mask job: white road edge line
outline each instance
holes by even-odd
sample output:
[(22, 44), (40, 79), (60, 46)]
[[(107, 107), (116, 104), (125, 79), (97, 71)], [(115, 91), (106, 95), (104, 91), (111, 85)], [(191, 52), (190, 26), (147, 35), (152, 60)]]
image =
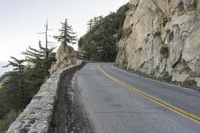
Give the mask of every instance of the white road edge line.
[(130, 75), (131, 75), (141, 78), (153, 81), (159, 83), (166, 85), (173, 86), (171, 87), (176, 87), (186, 90), (193, 92), (197, 92), (198, 91), (194, 90), (184, 87), (172, 84), (160, 81), (146, 77), (141, 76), (133, 73), (131, 73), (127, 71), (114, 66), (114, 65), (111, 66), (115, 69), (117, 69)]

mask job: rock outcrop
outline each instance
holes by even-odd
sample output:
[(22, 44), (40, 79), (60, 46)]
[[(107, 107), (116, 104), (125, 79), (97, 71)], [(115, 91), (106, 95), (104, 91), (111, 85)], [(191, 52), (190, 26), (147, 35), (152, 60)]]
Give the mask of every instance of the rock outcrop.
[(119, 50), (117, 58), (116, 63), (126, 68), (126, 69), (130, 69), (154, 76), (154, 77), (167, 80), (172, 81), (180, 82), (186, 85), (192, 85), (200, 87), (200, 0), (130, 0), (130, 9), (127, 13), (126, 19), (124, 23), (124, 37), (120, 40), (119, 45)]
[(57, 51), (56, 56), (56, 61), (57, 59), (56, 63), (53, 64), (50, 70), (50, 72), (51, 74), (58, 70), (66, 67), (71, 65), (75, 65), (80, 63), (80, 59), (79, 61), (77, 57), (77, 53), (76, 50), (75, 52), (73, 48), (69, 46), (64, 43), (61, 43), (61, 45)]

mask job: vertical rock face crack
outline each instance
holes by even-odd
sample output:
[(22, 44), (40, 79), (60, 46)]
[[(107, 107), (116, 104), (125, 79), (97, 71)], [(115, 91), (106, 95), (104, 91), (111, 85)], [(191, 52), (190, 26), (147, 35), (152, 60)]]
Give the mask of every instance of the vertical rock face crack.
[(185, 48), (188, 44), (188, 42), (189, 32), (184, 31), (182, 34), (182, 46), (179, 59), (172, 65), (172, 69), (173, 68), (177, 67), (175, 66), (178, 65), (179, 62), (181, 62), (182, 56)]
[(72, 71), (65, 73), (62, 75), (62, 79), (60, 83), (58, 98), (55, 108), (52, 121), (51, 124), (50, 133), (76, 133), (93, 133), (93, 130), (89, 120), (87, 117), (86, 113), (83, 106), (80, 101), (79, 98), (78, 88), (76, 84), (76, 76), (74, 75), (75, 71)]

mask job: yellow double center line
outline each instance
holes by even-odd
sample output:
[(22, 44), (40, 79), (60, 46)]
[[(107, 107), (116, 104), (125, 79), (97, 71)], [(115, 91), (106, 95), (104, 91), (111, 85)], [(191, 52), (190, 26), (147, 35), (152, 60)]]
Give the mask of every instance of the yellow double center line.
[(200, 117), (189, 112), (185, 111), (184, 110), (174, 106), (174, 105), (171, 104), (160, 99), (145, 92), (141, 90), (135, 88), (129, 85), (114, 77), (110, 75), (101, 68), (99, 64), (98, 66), (97, 66), (100, 71), (107, 77), (117, 83), (124, 87), (126, 89), (130, 91), (145, 97), (146, 98), (155, 103), (165, 108), (182, 116), (198, 124), (200, 124)]

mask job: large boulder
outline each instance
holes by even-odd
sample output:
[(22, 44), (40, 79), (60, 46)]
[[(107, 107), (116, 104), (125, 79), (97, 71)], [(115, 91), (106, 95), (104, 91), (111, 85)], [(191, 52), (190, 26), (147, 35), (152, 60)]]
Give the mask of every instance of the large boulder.
[(65, 43), (61, 43), (61, 45), (57, 51), (56, 56), (56, 60), (57, 60), (52, 66), (50, 70), (50, 72), (51, 74), (58, 70), (71, 65), (75, 65), (79, 63), (80, 62), (77, 57), (77, 52), (75, 51), (74, 50), (71, 46), (66, 45)]

